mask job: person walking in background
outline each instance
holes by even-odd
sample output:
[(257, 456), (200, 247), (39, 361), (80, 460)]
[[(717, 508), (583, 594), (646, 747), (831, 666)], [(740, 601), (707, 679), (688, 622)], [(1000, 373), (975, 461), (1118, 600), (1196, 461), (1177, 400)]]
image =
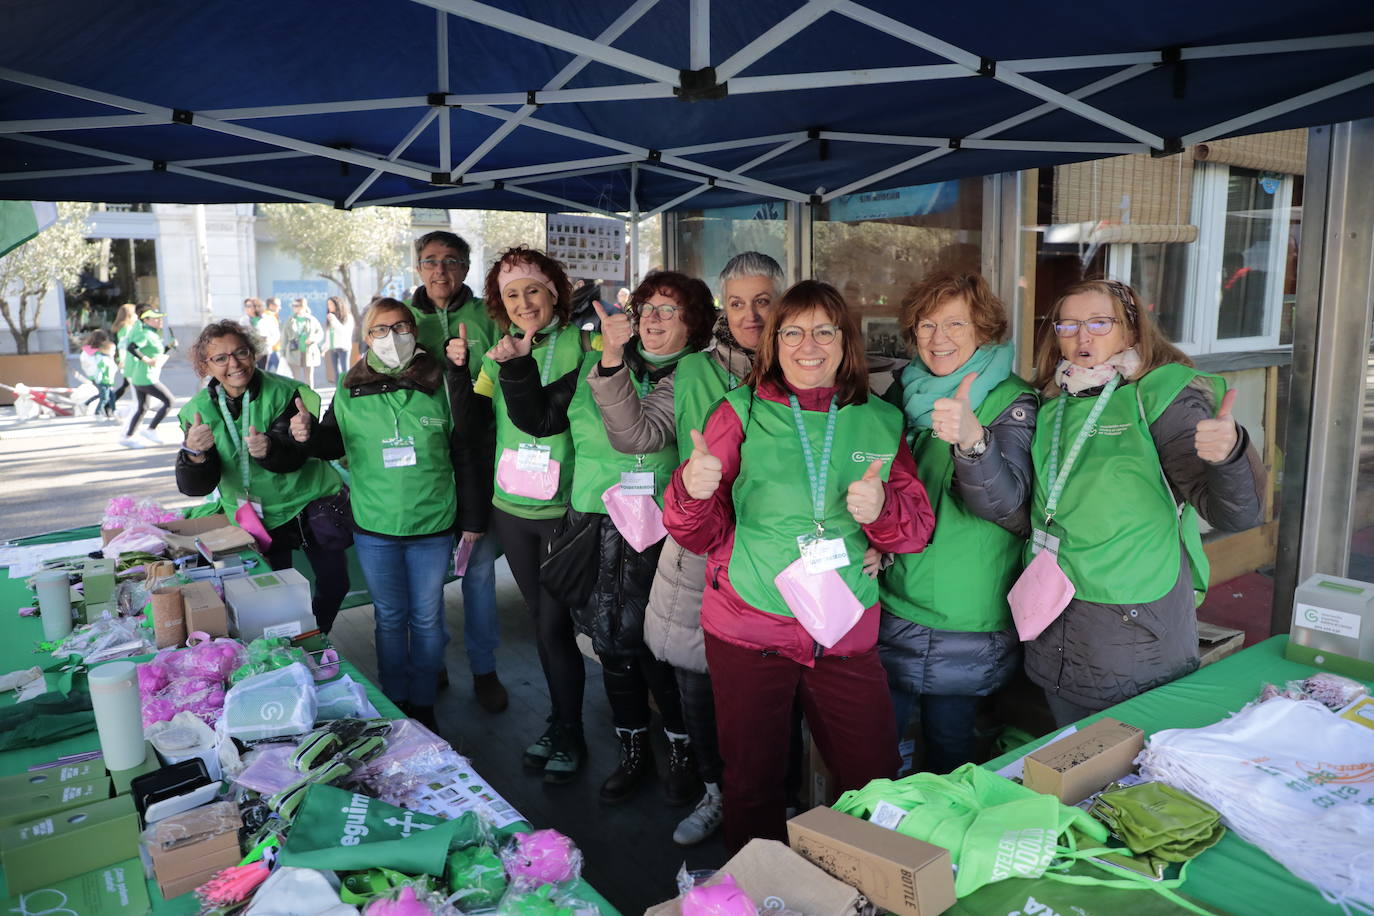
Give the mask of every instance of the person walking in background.
[(110, 332), (115, 342), (115, 363), (122, 376), (120, 383), (113, 393), (113, 400), (117, 403), (130, 386), (125, 366), (127, 355), (127, 342), (129, 335), (137, 321), (137, 306), (133, 303), (126, 303), (119, 306)]
[(280, 348), (282, 333), (282, 326), (280, 316), (280, 301), (275, 298), (269, 298), (263, 305), (256, 328), (263, 340), (265, 354), (263, 369), (269, 372), (279, 373), (281, 369)]
[(349, 364), (355, 325), (350, 307), (339, 296), (330, 296), (326, 302), (326, 317), (325, 336), (323, 345), (329, 383), (334, 384), (342, 377)]
[(91, 414), (104, 419), (114, 418), (113, 381), (116, 370), (112, 357), (114, 345), (105, 331), (97, 329), (86, 336), (80, 352), (80, 374), (96, 388), (96, 394), (85, 402), (86, 406), (96, 404)]
[(167, 357), (161, 333), (165, 316), (154, 307), (145, 305), (140, 307), (138, 313), (139, 321), (130, 329), (126, 342), (125, 374), (135, 390), (137, 402), (124, 435), (118, 443), (129, 448), (144, 447), (133, 437), (151, 396), (162, 402), (155, 411), (147, 428), (141, 432), (143, 438), (157, 445), (167, 444), (156, 430), (173, 404), (173, 395), (160, 380), (161, 371)]
[(308, 301), (302, 297), (292, 301), (292, 315), (287, 321), (282, 333), (288, 364), (292, 370), (292, 375), (299, 380), (305, 381), (308, 387), (313, 388), (315, 371), (321, 361), (321, 345), (324, 341), (325, 333), (318, 319), (311, 313)]

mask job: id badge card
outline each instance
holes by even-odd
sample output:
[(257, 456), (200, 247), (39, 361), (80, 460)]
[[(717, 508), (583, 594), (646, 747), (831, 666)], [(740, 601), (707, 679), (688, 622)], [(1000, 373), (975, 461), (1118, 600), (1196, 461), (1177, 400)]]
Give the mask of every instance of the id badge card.
[(416, 466), (416, 454), (413, 436), (405, 436), (383, 440), (382, 447), (383, 466), (387, 469)]
[(656, 489), (656, 479), (654, 471), (630, 471), (620, 473), (620, 492), (625, 495), (648, 496), (654, 496)]
[(807, 573), (814, 575), (848, 566), (850, 562), (843, 539), (837, 538), (827, 538), (822, 535), (810, 534), (798, 536), (797, 540), (803, 565)]
[(1057, 555), (1060, 543), (1060, 538), (1056, 537), (1041, 529), (1033, 529), (1031, 546), (1032, 550), (1032, 556), (1039, 554), (1043, 550), (1048, 549), (1051, 553)]
[(516, 470), (538, 473), (548, 472), (551, 455), (551, 447), (534, 443), (521, 443), (518, 447), (516, 459)]
[(238, 508), (242, 509), (245, 504), (251, 506), (253, 511), (259, 518), (263, 518), (263, 509), (260, 501), (240, 497), (238, 500)]

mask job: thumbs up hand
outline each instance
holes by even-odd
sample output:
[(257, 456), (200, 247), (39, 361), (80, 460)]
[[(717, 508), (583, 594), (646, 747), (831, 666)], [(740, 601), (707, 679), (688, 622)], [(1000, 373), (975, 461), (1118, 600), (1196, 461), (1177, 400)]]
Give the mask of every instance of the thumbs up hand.
[[(194, 416), (191, 424), (187, 429), (184, 442), (184, 447), (193, 451), (204, 452), (215, 446), (213, 434), (209, 426), (203, 422), (201, 415), (198, 411)], [(203, 456), (193, 456), (192, 460), (198, 457), (203, 461)]]
[(601, 321), (602, 345), (601, 365), (608, 369), (618, 367), (623, 361), (623, 352), (634, 332), (628, 315), (623, 312), (607, 313), (601, 303), (593, 301), (594, 308)]
[(978, 373), (969, 373), (963, 377), (953, 398), (939, 398), (933, 404), (932, 427), (935, 436), (944, 441), (955, 444), (967, 452), (983, 438), (983, 428), (974, 413), (971, 402), (971, 390)]
[(304, 444), (310, 440), (313, 422), (313, 416), (305, 407), (300, 397), (296, 397), (295, 402), (297, 412), (290, 420), (290, 432), (293, 438), (297, 443)]
[(1195, 432), (1195, 451), (1202, 460), (1215, 464), (1225, 461), (1234, 449), (1238, 440), (1238, 430), (1231, 413), (1237, 394), (1236, 389), (1227, 391), (1222, 400), (1219, 411), (1216, 418), (1199, 420)]
[(710, 453), (705, 439), (700, 431), (693, 429), (691, 433), (694, 449), (683, 469), (683, 482), (689, 496), (694, 499), (703, 500), (712, 497), (720, 485), (722, 477), (722, 465), (719, 459)]
[(467, 359), (467, 344), (465, 323), (460, 323), (458, 329), (458, 336), (449, 340), (446, 345), (446, 356), (454, 366), (465, 366)]
[(256, 459), (261, 459), (266, 457), (270, 445), (268, 437), (264, 434), (258, 431), (255, 426), (249, 426), (249, 433), (246, 442), (248, 451), (250, 456)]
[(884, 461), (876, 458), (869, 466), (861, 478), (849, 485), (847, 492), (847, 508), (853, 518), (861, 525), (869, 524), (876, 520), (882, 510), (885, 500), (885, 494), (880, 474)]
[(487, 356), (497, 363), (503, 363), (512, 359), (530, 354), (533, 344), (533, 337), (528, 334), (522, 337), (518, 337), (508, 334), (499, 339), (495, 345), (488, 351)]

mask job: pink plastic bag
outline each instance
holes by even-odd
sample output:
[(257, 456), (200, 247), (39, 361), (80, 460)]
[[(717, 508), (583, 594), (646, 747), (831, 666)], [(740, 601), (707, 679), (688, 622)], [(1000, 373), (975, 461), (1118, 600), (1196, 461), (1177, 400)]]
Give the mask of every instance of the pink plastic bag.
[(815, 641), (827, 649), (834, 646), (861, 618), (865, 610), (843, 579), (834, 569), (815, 574), (806, 571), (803, 560), (798, 558), (775, 577), (775, 585), (800, 624)]
[(453, 555), (453, 575), (459, 577), (465, 576), (468, 563), (475, 544), (466, 540), (460, 536)]
[(602, 499), (616, 528), (634, 550), (641, 553), (666, 537), (667, 533), (662, 521), (663, 513), (652, 496), (623, 494), (618, 483), (608, 488), (602, 495)]
[(270, 548), (272, 540), (257, 513), (250, 502), (244, 502), (236, 512), (234, 518), (239, 527), (254, 537), (260, 552), (265, 552)]
[(560, 462), (550, 458), (547, 470), (540, 472), (524, 470), (517, 467), (517, 452), (513, 449), (503, 449), (497, 467), (496, 481), (501, 490), (509, 494), (533, 499), (546, 500), (550, 499), (557, 493), (560, 476)]
[(1058, 565), (1056, 555), (1048, 549), (1044, 549), (1034, 557), (1008, 593), (1008, 600), (1020, 639), (1024, 641), (1033, 640), (1061, 614), (1075, 594), (1076, 589)]

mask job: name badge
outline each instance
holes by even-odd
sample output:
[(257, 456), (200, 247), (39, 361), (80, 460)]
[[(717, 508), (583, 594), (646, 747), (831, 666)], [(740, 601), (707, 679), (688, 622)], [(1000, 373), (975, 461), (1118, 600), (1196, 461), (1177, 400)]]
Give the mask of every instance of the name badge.
[(1057, 555), (1060, 542), (1060, 538), (1054, 536), (1045, 531), (1038, 529), (1033, 529), (1032, 534), (1032, 556), (1037, 555), (1043, 550), (1047, 549), (1053, 554)]
[(656, 488), (656, 479), (654, 471), (635, 471), (631, 472), (622, 472), (620, 476), (620, 492), (626, 495), (633, 495), (654, 496)]
[(250, 505), (260, 520), (263, 516), (263, 511), (261, 501), (246, 499), (240, 497), (238, 501), (238, 507), (241, 508), (246, 504)]
[(521, 443), (518, 447), (516, 461), (516, 469), (524, 471), (542, 473), (548, 471), (551, 455), (551, 446), (532, 443)]
[(387, 469), (416, 466), (416, 454), (413, 437), (407, 436), (384, 440), (382, 450), (383, 466)]
[(801, 557), (805, 570), (811, 575), (848, 566), (850, 562), (843, 539), (837, 538), (828, 538), (812, 534), (798, 536), (797, 540)]

